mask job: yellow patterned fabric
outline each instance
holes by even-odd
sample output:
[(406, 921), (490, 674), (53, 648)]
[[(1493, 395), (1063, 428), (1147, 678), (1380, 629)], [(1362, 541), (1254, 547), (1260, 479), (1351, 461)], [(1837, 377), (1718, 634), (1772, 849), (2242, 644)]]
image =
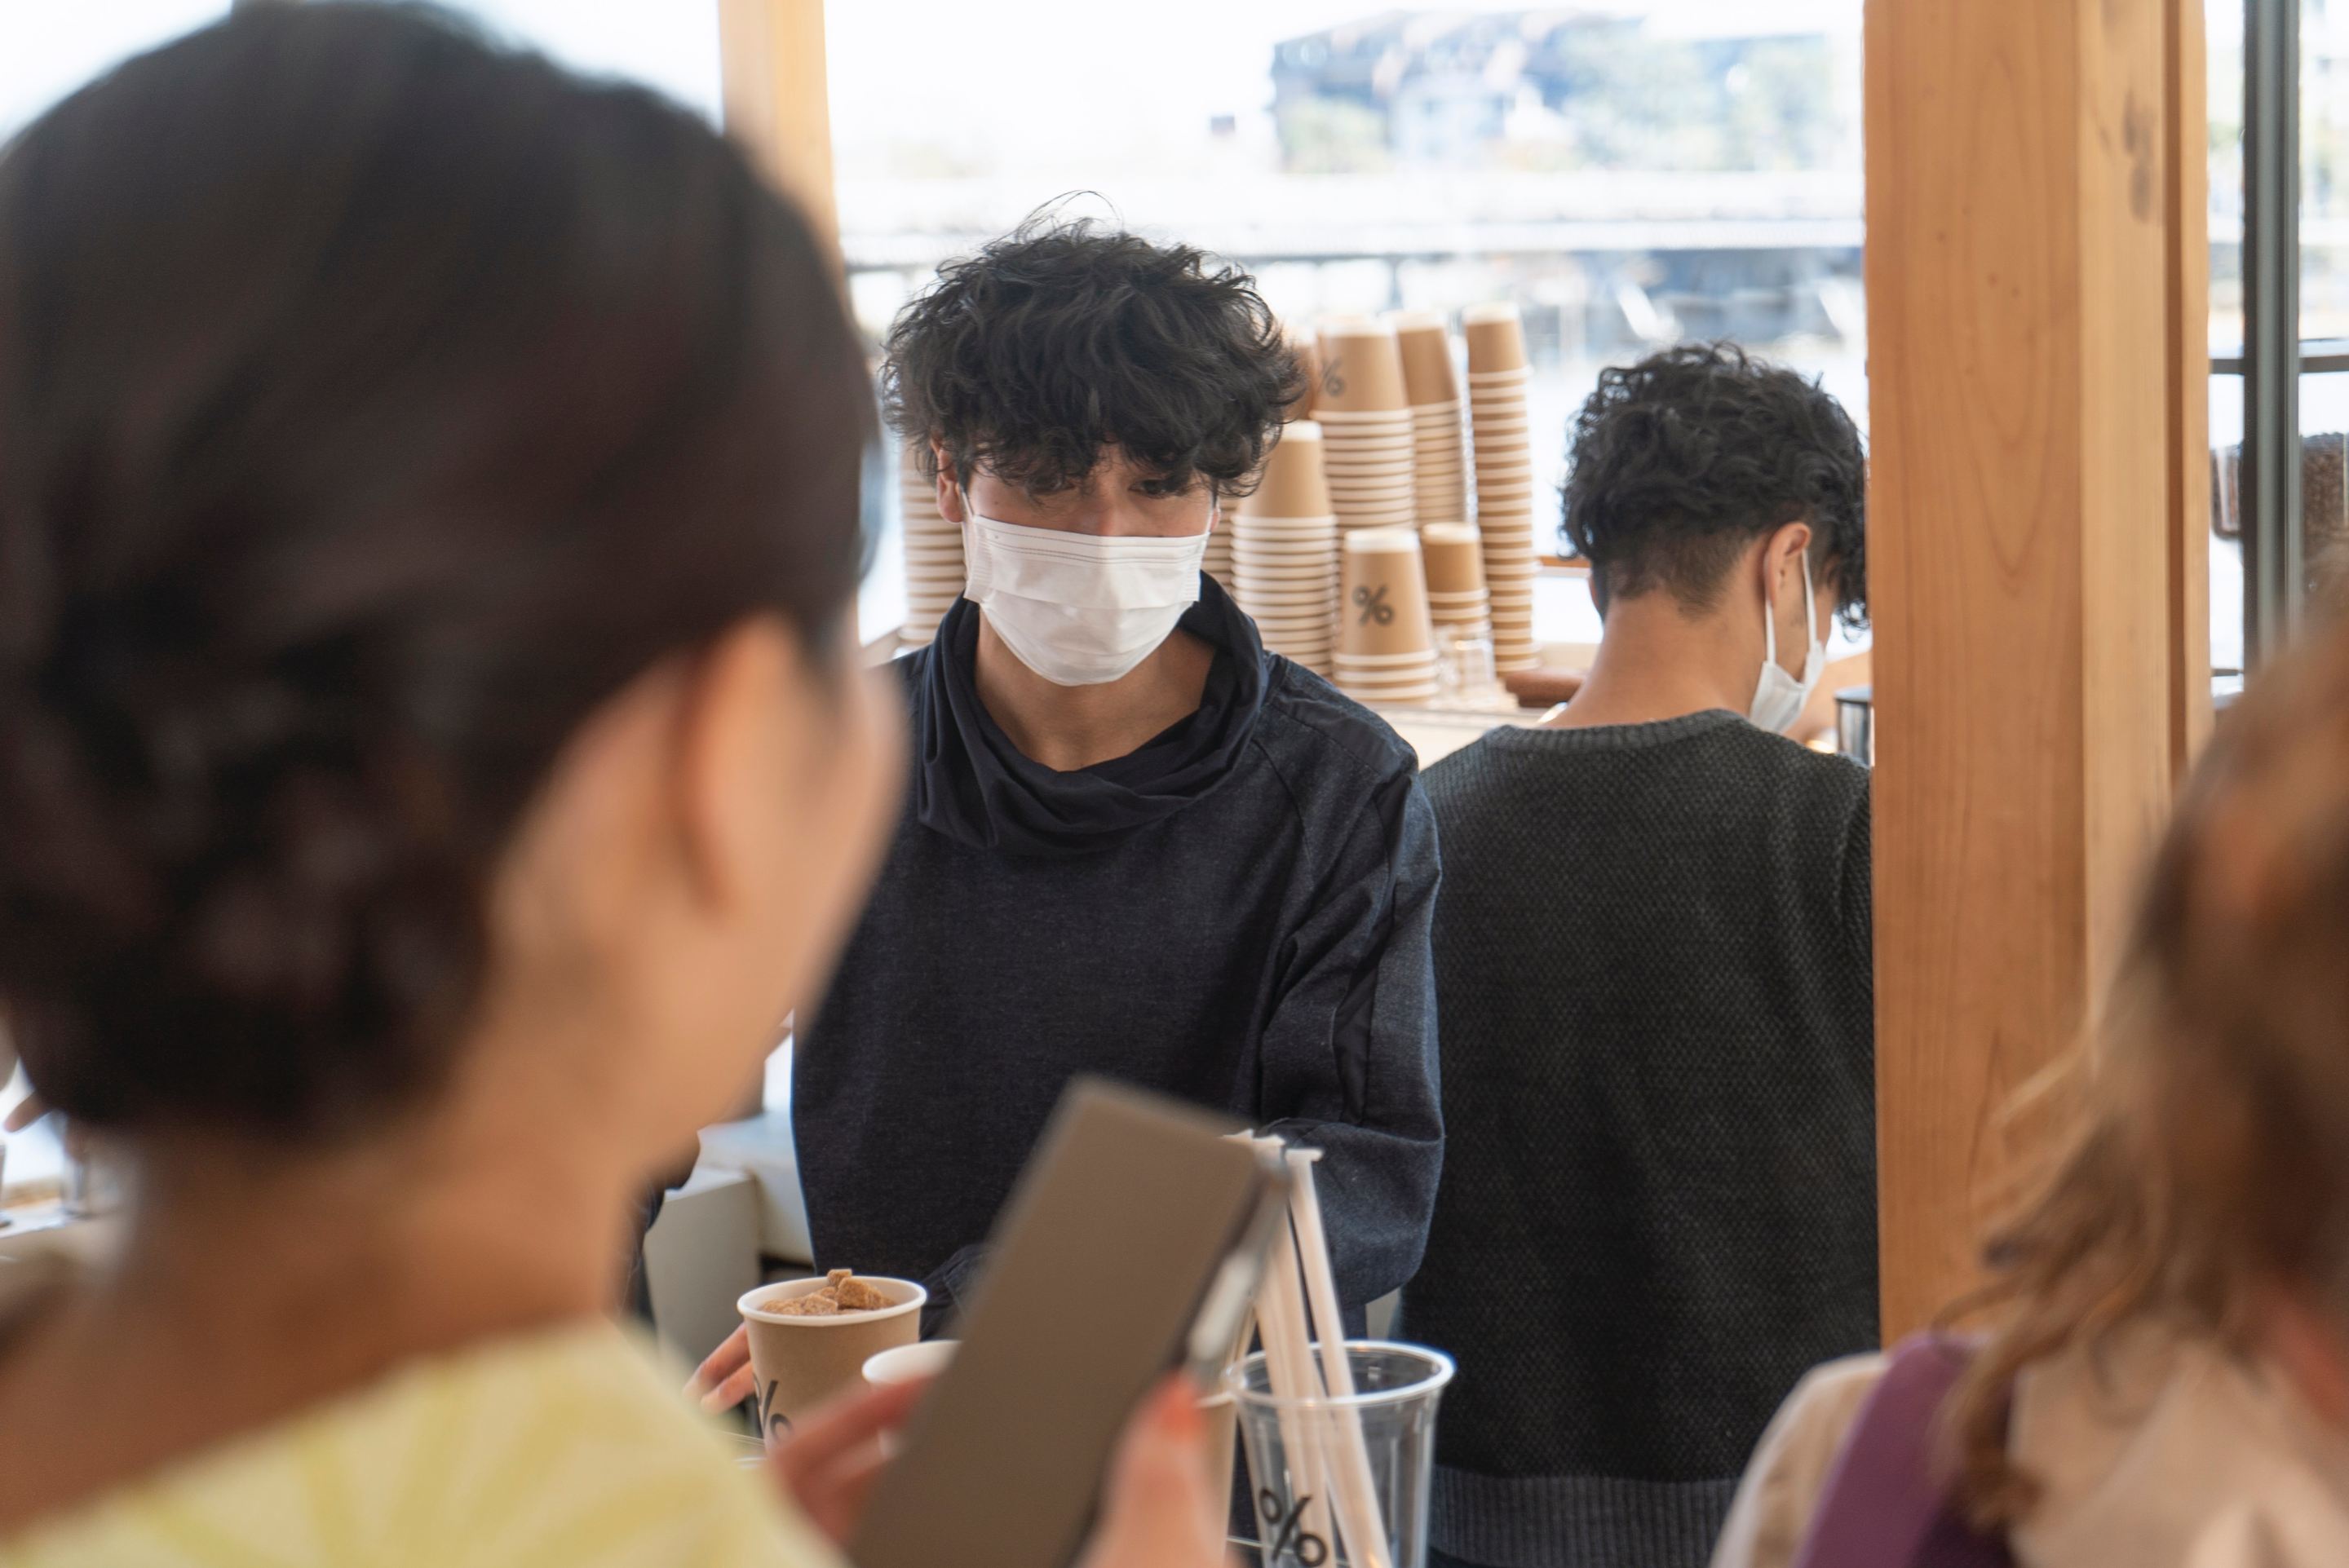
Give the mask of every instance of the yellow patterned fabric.
[(608, 1325), (575, 1325), (414, 1366), (379, 1384), (128, 1487), (0, 1547), (0, 1568), (838, 1568), (836, 1553), (781, 1502), (765, 1473), (742, 1468), (724, 1439), (688, 1408), (656, 1361)]

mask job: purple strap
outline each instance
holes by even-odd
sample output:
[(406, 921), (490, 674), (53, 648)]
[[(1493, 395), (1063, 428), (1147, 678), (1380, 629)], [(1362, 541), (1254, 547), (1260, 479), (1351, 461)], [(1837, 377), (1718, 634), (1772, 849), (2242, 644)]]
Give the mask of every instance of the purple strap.
[(1976, 1533), (1958, 1512), (1934, 1471), (1934, 1439), (1940, 1409), (1971, 1359), (1971, 1347), (1948, 1339), (1920, 1336), (1897, 1346), (1883, 1377), (1864, 1405), (1832, 1468), (1795, 1568), (2012, 1568), (2013, 1558), (2003, 1540)]

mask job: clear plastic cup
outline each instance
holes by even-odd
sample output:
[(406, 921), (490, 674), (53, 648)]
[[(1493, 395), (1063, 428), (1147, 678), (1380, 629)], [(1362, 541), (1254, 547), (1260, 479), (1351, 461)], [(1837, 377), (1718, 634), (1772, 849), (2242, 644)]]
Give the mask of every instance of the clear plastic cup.
[(1436, 632), (1440, 679), (1445, 690), (1466, 697), (1485, 695), (1497, 681), (1495, 642), (1488, 624), (1480, 622), (1464, 625), (1438, 625)]
[[(1238, 1406), (1240, 1431), (1249, 1465), (1251, 1497), (1263, 1568), (1424, 1568), (1437, 1406), (1455, 1367), (1450, 1358), (1432, 1349), (1389, 1342), (1349, 1341), (1345, 1350), (1355, 1390), (1351, 1398), (1281, 1398), (1274, 1393), (1265, 1354), (1250, 1354), (1226, 1375)], [(1365, 1550), (1354, 1534), (1372, 1529), (1381, 1536)]]

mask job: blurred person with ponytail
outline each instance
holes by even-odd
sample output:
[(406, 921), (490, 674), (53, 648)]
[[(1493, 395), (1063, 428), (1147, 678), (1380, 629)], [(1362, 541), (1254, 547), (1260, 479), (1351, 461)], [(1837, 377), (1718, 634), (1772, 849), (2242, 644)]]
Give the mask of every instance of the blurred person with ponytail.
[(1716, 1568), (1947, 1568), (2012, 1562), (2028, 1568), (2313, 1568), (2349, 1562), (2349, 630), (2336, 629), (2252, 683), (2199, 765), (2154, 864), (2113, 996), (2090, 1047), (2043, 1089), (2064, 1127), (2051, 1176), (1986, 1250), (1989, 1285), (1957, 1315), (1988, 1328), (1985, 1339), (1928, 1335), (1894, 1353), (1822, 1367), (1795, 1392), (1759, 1447), (1713, 1562)]

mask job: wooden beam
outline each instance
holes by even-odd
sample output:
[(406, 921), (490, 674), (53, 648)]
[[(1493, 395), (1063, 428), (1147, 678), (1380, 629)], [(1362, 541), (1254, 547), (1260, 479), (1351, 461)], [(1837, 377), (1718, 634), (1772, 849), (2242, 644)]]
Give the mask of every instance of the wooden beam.
[(1889, 1340), (1927, 1323), (1970, 1284), (1985, 1201), (2004, 1198), (2024, 1151), (2009, 1141), (2000, 1112), (2015, 1089), (2078, 1037), (2121, 936), (2143, 855), (2167, 808), (2194, 703), (2178, 689), (2195, 662), (2178, 644), (2195, 604), (2180, 440), (2197, 424), (2178, 407), (2191, 365), (2178, 339), (2200, 273), (2186, 260), (2203, 222), (2180, 162), (2182, 0), (1868, 0), (1867, 15), (1868, 248), (1871, 386), (1870, 546), (1878, 753), (1874, 810), (1883, 1328)]
[(742, 143), (781, 188), (800, 201), (822, 235), (837, 245), (837, 216), (833, 183), (823, 0), (719, 0), (724, 119), (728, 132)]

